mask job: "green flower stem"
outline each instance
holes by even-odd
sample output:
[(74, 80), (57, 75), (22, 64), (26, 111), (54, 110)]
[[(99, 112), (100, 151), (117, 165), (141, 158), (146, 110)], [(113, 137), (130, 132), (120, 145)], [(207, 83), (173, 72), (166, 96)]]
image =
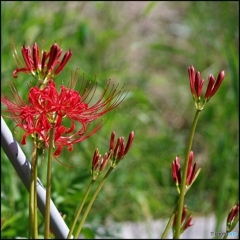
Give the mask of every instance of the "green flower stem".
[(187, 143), (186, 156), (184, 164), (182, 179), (180, 187), (180, 193), (178, 207), (176, 225), (176, 229), (174, 238), (179, 239), (180, 237), (181, 231), (180, 233), (181, 227), (181, 220), (184, 202), (185, 189), (187, 174), (188, 165), (190, 152), (191, 150), (193, 139), (196, 127), (199, 117), (201, 110), (197, 110), (195, 114), (195, 115), (190, 133), (189, 138)]
[(101, 189), (107, 178), (110, 174), (114, 168), (114, 167), (111, 166), (108, 170), (107, 172), (101, 181), (93, 196), (86, 209), (80, 223), (78, 228), (77, 230), (74, 238), (77, 239), (78, 239), (79, 236), (84, 223), (89, 212), (92, 206), (92, 205)]
[[(167, 238), (166, 237), (166, 235), (169, 230), (170, 226), (171, 228), (172, 220), (173, 222), (175, 212), (177, 211), (179, 200), (178, 200), (177, 204), (175, 206), (174, 210), (173, 210), (168, 222), (166, 227), (162, 235), (161, 239)], [(190, 188), (190, 186), (187, 190), (186, 188), (185, 194), (186, 196), (186, 194)]]
[(91, 181), (85, 194), (81, 204), (78, 209), (76, 214), (72, 225), (68, 235), (67, 238), (68, 239), (70, 239), (72, 235), (74, 229), (78, 219), (80, 215), (82, 210), (87, 198), (92, 187), (95, 182), (95, 181), (93, 178), (92, 181)]
[(51, 178), (52, 164), (52, 160), (53, 142), (53, 129), (54, 131), (53, 127), (50, 131), (49, 141), (48, 158), (47, 174), (47, 178), (46, 195), (45, 213), (45, 228), (44, 237), (45, 239), (49, 239), (50, 223), (50, 203), (51, 185)]
[(165, 239), (168, 231), (169, 231), (170, 228), (173, 220), (174, 219), (174, 215), (177, 209), (178, 205), (178, 202), (175, 206), (174, 210), (173, 210), (170, 218), (164, 231), (162, 235), (161, 239)]
[(223, 239), (228, 239), (228, 235), (224, 235)]
[(31, 174), (30, 177), (30, 186), (29, 205), (29, 220), (30, 218), (29, 232), (30, 238), (37, 239), (38, 237), (38, 227), (37, 218), (38, 220), (37, 211), (37, 170), (38, 150), (36, 146), (37, 145), (34, 145), (34, 148), (32, 156)]

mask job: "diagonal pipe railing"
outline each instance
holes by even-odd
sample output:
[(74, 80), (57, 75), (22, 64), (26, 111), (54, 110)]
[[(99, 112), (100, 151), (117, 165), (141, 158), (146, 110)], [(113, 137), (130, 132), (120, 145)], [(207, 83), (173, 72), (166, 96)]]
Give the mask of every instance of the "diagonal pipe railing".
[[(31, 165), (17, 142), (14, 138), (10, 130), (2, 117), (1, 118), (1, 146), (11, 163), (15, 169), (20, 178), (29, 192), (30, 180), (30, 173)], [(51, 230), (57, 239), (67, 239), (68, 233), (69, 233), (69, 229), (63, 219), (53, 202), (51, 199), (50, 204), (50, 226)], [(39, 179), (37, 181), (37, 199), (38, 209), (44, 217), (45, 213), (46, 191)]]

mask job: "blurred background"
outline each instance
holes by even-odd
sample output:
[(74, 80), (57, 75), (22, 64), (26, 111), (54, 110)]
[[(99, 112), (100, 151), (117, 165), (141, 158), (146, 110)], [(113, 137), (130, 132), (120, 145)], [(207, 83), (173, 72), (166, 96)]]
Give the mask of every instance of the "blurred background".
[[(219, 228), (237, 199), (239, 192), (239, 25), (239, 3), (235, 1), (160, 1), (156, 2), (146, 1), (57, 1), (37, 1), (33, 2), (1, 1), (1, 91), (10, 95), (8, 85), (9, 81), (14, 80), (20, 95), (27, 95), (28, 85), (32, 79), (30, 75), (20, 74), (17, 79), (13, 79), (12, 72), (16, 67), (10, 47), (11, 35), (14, 40), (18, 53), (21, 59), (21, 48), (23, 44), (32, 46), (35, 41), (47, 51), (53, 43), (58, 42), (65, 53), (70, 48), (74, 54), (65, 69), (56, 79), (59, 85), (68, 82), (76, 68), (80, 68), (79, 81), (84, 71), (86, 80), (95, 80), (95, 74), (100, 89), (104, 87), (108, 79), (121, 86), (126, 83), (125, 89), (129, 92), (123, 103), (104, 117), (106, 123), (100, 131), (85, 141), (75, 146), (72, 152), (64, 151), (58, 159), (65, 164), (79, 167), (69, 168), (54, 160), (53, 165), (52, 198), (59, 211), (66, 215), (66, 223), (70, 226), (75, 212), (91, 180), (90, 170), (93, 153), (97, 147), (102, 154), (108, 150), (110, 133), (115, 130), (117, 137), (124, 136), (126, 140), (131, 130), (135, 131), (135, 139), (128, 154), (109, 177), (93, 206), (86, 222), (90, 224), (83, 232), (85, 238), (93, 238), (97, 227), (110, 221), (119, 222), (131, 221), (135, 222), (156, 219), (164, 219), (169, 217), (176, 203), (178, 195), (171, 174), (171, 163), (178, 154), (182, 163), (185, 156), (186, 143), (195, 112), (195, 105), (190, 91), (187, 68), (192, 64), (205, 80), (205, 89), (210, 72), (216, 77), (221, 70), (225, 70), (226, 76), (219, 90), (201, 112), (194, 139), (193, 148), (195, 159), (202, 170), (198, 178), (186, 196), (185, 202), (194, 217), (214, 214), (217, 220), (215, 229), (224, 230)], [(2, 238), (27, 237), (28, 223), (28, 193), (3, 151), (1, 149), (1, 216), (5, 221), (1, 234)], [(40, 179), (45, 183), (46, 175), (46, 160), (41, 159), (39, 166)], [(32, 148), (29, 144), (21, 147), (30, 160)], [(14, 135), (17, 141), (21, 141), (22, 132), (19, 128)], [(4, 118), (12, 132), (14, 128), (13, 121)], [(43, 227), (43, 220), (40, 216), (40, 232)], [(114, 231), (110, 233), (114, 238)]]

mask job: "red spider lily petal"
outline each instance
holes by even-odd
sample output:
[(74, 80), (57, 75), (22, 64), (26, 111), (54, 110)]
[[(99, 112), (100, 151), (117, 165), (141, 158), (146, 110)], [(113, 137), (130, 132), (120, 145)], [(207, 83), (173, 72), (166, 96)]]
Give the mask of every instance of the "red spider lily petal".
[(210, 73), (208, 80), (208, 84), (206, 92), (204, 98), (207, 99), (211, 97), (211, 92), (215, 82), (215, 79), (213, 75), (211, 74)]
[[(187, 218), (187, 220), (184, 222), (184, 220), (186, 219), (187, 216), (187, 212), (188, 212), (187, 206), (185, 204), (183, 208), (183, 212), (182, 212), (181, 224), (183, 224), (183, 227), (182, 227), (184, 231), (187, 228), (193, 225), (193, 223), (191, 221), (192, 220), (192, 216), (191, 215)], [(173, 226), (175, 228), (176, 227), (176, 220), (177, 220), (177, 212), (175, 213), (175, 216), (174, 216)], [(183, 222), (185, 223), (183, 224)]]
[(72, 55), (72, 51), (70, 50), (66, 53), (65, 54), (61, 62), (57, 68), (54, 73), (54, 75), (58, 75), (64, 68), (67, 63), (71, 57)]
[(94, 155), (92, 161), (92, 169), (95, 170), (96, 170), (97, 166), (97, 162), (98, 163), (101, 156), (101, 153), (100, 155), (98, 149), (96, 149), (94, 153)]
[(201, 96), (202, 88), (204, 83), (204, 79), (200, 79), (200, 73), (199, 71), (195, 73), (195, 70), (193, 66), (190, 66), (188, 69), (188, 73), (189, 77), (190, 85), (191, 92), (193, 96), (199, 98)]
[(60, 126), (55, 129), (54, 140), (57, 141), (60, 137), (61, 139), (62, 134), (65, 133), (66, 129), (66, 127), (62, 126)]
[(225, 72), (223, 71), (221, 71), (218, 75), (218, 77), (216, 81), (215, 80), (214, 76), (210, 74), (209, 78), (209, 82), (208, 87), (205, 94), (204, 98), (207, 99), (211, 98), (216, 92), (220, 86), (225, 76)]
[(21, 144), (24, 145), (26, 144), (26, 137), (30, 134), (24, 134), (23, 138), (22, 136)]
[(58, 146), (56, 152), (55, 150), (54, 154), (55, 157), (59, 156), (63, 148), (63, 146)]
[(120, 142), (118, 151), (117, 156), (118, 160), (121, 160), (124, 156), (124, 137), (121, 137), (121, 141)]
[(211, 97), (214, 95), (220, 86), (225, 76), (225, 72), (223, 71), (222, 70), (219, 74), (215, 84), (214, 85), (214, 86), (211, 92)]
[(187, 173), (186, 186), (187, 186), (191, 185), (193, 180), (195, 178), (197, 165), (196, 161), (193, 165), (192, 167), (192, 163), (193, 161), (194, 155), (193, 151), (191, 151), (189, 156), (188, 169)]
[(198, 86), (197, 95), (199, 98), (201, 95), (204, 82), (204, 79), (201, 79)]
[(15, 69), (13, 72), (13, 77), (16, 78), (17, 78), (17, 74), (20, 72), (27, 73), (27, 74), (32, 72), (30, 71), (26, 68), (17, 68), (19, 69)]
[(67, 148), (69, 150), (67, 151), (72, 151), (73, 149), (73, 144), (69, 144)]
[(204, 83), (204, 79), (200, 79), (200, 72), (198, 72), (200, 71), (196, 72), (194, 82), (194, 94), (199, 98), (201, 96), (202, 88)]
[[(187, 211), (187, 206), (185, 205), (184, 204), (183, 209), (181, 220), (181, 224), (182, 223), (186, 215)], [(177, 212), (176, 210), (173, 223), (173, 227), (176, 227), (177, 216)]]
[(42, 54), (41, 67), (42, 73), (44, 77), (46, 74), (47, 74), (45, 70), (44, 69), (45, 64), (46, 66), (46, 61), (49, 57), (49, 52), (47, 52), (44, 50)]
[(66, 128), (65, 134), (67, 134), (72, 133), (75, 129), (75, 125), (72, 121), (71, 126), (71, 127), (67, 129)]
[(197, 163), (195, 162), (191, 170), (191, 174), (188, 179), (187, 181), (187, 185), (191, 185), (192, 182), (196, 174)]
[(200, 81), (200, 72), (198, 72), (200, 71), (196, 72), (194, 80), (194, 94), (198, 96), (196, 97), (199, 97), (198, 92), (198, 88)]
[(104, 170), (109, 160), (108, 153), (105, 153), (100, 165), (99, 171), (100, 171)]
[(30, 47), (27, 47), (27, 49), (24, 45), (22, 48), (22, 54), (26, 65), (28, 70), (31, 71), (33, 68), (33, 61), (31, 55), (31, 51)]
[(231, 224), (234, 219), (237, 218), (237, 217), (239, 213), (239, 202), (235, 205), (234, 205), (228, 215), (227, 219), (227, 223), (228, 225)]
[(189, 78), (190, 84), (191, 93), (194, 95), (195, 93), (195, 89), (194, 85), (195, 81), (195, 70), (193, 66), (190, 66), (188, 69)]
[(188, 219), (186, 221), (183, 226), (183, 230), (185, 230), (189, 227), (193, 225), (192, 220), (192, 215), (190, 215)]
[(192, 163), (194, 156), (194, 155), (193, 151), (191, 151), (189, 156), (188, 167), (187, 174), (187, 178), (186, 185), (189, 185), (189, 181), (191, 177), (192, 173)]
[(192, 173), (192, 169), (193, 169), (192, 165), (189, 165), (188, 170), (186, 182), (186, 186), (188, 186), (190, 181), (190, 178)]
[(119, 150), (117, 149), (119, 149), (122, 142), (122, 138), (120, 136), (117, 141), (117, 144), (116, 145), (113, 153), (113, 157), (116, 158)]
[(124, 151), (124, 155), (126, 155), (128, 152), (130, 148), (134, 138), (134, 132), (132, 132), (134, 131), (130, 132), (128, 140), (126, 147)]
[(109, 150), (110, 151), (114, 149), (114, 143), (115, 135), (116, 135), (114, 131), (111, 133), (110, 141)]
[(175, 162), (173, 160), (172, 165), (172, 176), (175, 183), (178, 183), (177, 173), (176, 168)]
[(181, 167), (180, 163), (180, 159), (177, 155), (175, 159), (172, 163), (172, 175), (173, 179), (176, 184), (180, 184), (181, 182), (181, 173), (180, 171)]
[[(56, 115), (55, 126), (60, 126), (62, 122), (63, 118), (61, 115), (58, 115), (57, 117)], [(71, 126), (71, 127), (75, 128), (72, 126)]]
[(40, 57), (39, 48), (37, 44), (36, 45), (36, 41), (33, 46), (33, 61), (35, 70), (37, 70), (39, 68), (40, 64)]
[(58, 62), (60, 56), (62, 52), (62, 48), (61, 50), (59, 46), (57, 46), (59, 45), (55, 43), (51, 46), (50, 50), (50, 54), (49, 59), (47, 66), (48, 72), (51, 73)]

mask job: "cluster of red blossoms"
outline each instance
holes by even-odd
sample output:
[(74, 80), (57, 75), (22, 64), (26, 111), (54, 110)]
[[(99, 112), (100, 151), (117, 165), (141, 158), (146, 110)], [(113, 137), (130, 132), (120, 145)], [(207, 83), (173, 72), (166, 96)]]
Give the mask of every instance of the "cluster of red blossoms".
[(190, 66), (188, 69), (189, 79), (190, 83), (190, 87), (193, 98), (195, 102), (196, 107), (198, 110), (202, 110), (207, 102), (209, 101), (212, 96), (216, 93), (222, 82), (225, 76), (225, 72), (223, 71), (221, 71), (218, 75), (217, 80), (211, 73), (208, 78), (208, 83), (206, 91), (204, 97), (200, 96), (202, 95), (202, 90), (204, 82), (204, 79), (201, 79), (200, 74), (200, 73), (198, 70), (195, 74), (195, 70), (193, 66)]
[[(193, 151), (191, 151), (189, 156), (187, 174), (186, 184), (185, 188), (188, 189), (188, 188), (195, 180), (199, 174), (201, 170), (201, 168), (200, 167), (197, 171), (197, 165), (196, 161), (192, 166), (194, 155)], [(180, 160), (179, 156), (176, 156), (175, 160), (172, 163), (172, 176), (177, 188), (177, 189), (180, 194), (180, 186), (182, 177), (181, 176), (181, 169)]]
[(101, 154), (100, 154), (98, 149), (95, 150), (94, 155), (92, 161), (92, 176), (94, 180), (95, 180), (100, 173), (104, 170), (108, 162), (112, 162), (110, 163), (112, 168), (115, 168), (117, 165), (124, 157), (128, 152), (134, 139), (134, 131), (130, 132), (126, 146), (125, 147), (124, 141), (124, 137), (118, 137), (117, 141), (115, 146), (115, 132), (112, 132), (111, 134), (109, 148), (109, 152), (104, 154), (103, 158)]
[(29, 47), (22, 46), (21, 50), (24, 62), (19, 58), (15, 49), (14, 43), (11, 44), (12, 48), (13, 56), (18, 67), (13, 73), (14, 78), (17, 78), (17, 75), (19, 72), (30, 73), (39, 80), (43, 80), (41, 81), (47, 80), (56, 76), (62, 71), (67, 63), (70, 59), (72, 55), (72, 51), (70, 50), (65, 53), (61, 61), (60, 62), (60, 58), (62, 53), (62, 49), (57, 45), (59, 44), (55, 43), (51, 46), (49, 53), (45, 49), (40, 55), (40, 51), (37, 43), (34, 43), (32, 49), (28, 46)]
[[(182, 227), (181, 225), (181, 233), (185, 231), (185, 230), (193, 225), (192, 218), (192, 217), (191, 213), (188, 213), (188, 210), (186, 205), (184, 205), (182, 214), (181, 223)], [(173, 224), (172, 228), (173, 226), (173, 232), (175, 232), (176, 225), (177, 219), (177, 211), (174, 216)]]
[(67, 51), (60, 61), (62, 50), (55, 42), (51, 47), (49, 52), (43, 51), (41, 55), (37, 44), (35, 42), (32, 48), (23, 46), (22, 49), (23, 63), (18, 56), (15, 49), (13, 52), (18, 68), (13, 71), (13, 75), (16, 79), (18, 73), (23, 73), (32, 74), (37, 80), (36, 86), (32, 87), (28, 94), (28, 102), (26, 102), (20, 97), (16, 88), (11, 83), (10, 87), (12, 94), (12, 98), (2, 95), (1, 102), (8, 108), (2, 111), (6, 113), (6, 117), (10, 117), (16, 122), (16, 126), (21, 128), (25, 131), (21, 143), (26, 145), (26, 139), (29, 135), (34, 138), (34, 142), (38, 144), (37, 147), (49, 147), (50, 135), (50, 131), (53, 130), (53, 144), (55, 149), (54, 156), (58, 156), (61, 152), (63, 147), (67, 147), (69, 151), (73, 149), (73, 144), (83, 141), (97, 131), (102, 125), (100, 121), (89, 131), (89, 127), (91, 123), (116, 107), (123, 101), (124, 97), (123, 87), (119, 89), (108, 81), (106, 87), (95, 103), (91, 103), (96, 90), (97, 84), (95, 83), (89, 84), (81, 94), (74, 89), (76, 83), (76, 79), (71, 79), (70, 83), (70, 87), (61, 86), (59, 92), (53, 79), (57, 75), (62, 71), (68, 62), (72, 55), (71, 50)]

